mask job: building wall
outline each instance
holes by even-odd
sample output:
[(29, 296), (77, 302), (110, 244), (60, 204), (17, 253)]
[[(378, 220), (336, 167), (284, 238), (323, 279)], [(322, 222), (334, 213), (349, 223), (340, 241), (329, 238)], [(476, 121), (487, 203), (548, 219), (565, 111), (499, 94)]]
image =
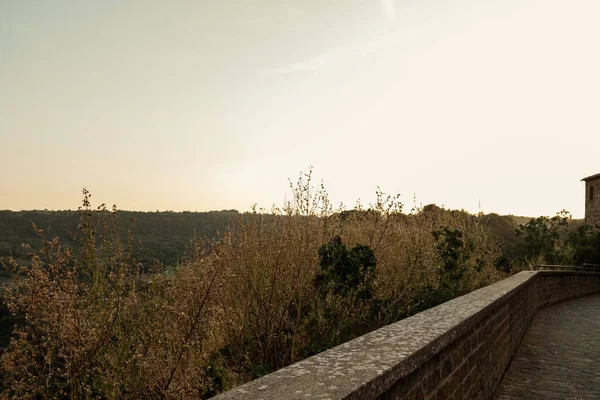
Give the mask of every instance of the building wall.
[[(585, 184), (585, 223), (591, 225), (600, 224), (600, 177), (594, 179), (586, 181)], [(591, 199), (591, 193), (593, 187), (593, 199)]]

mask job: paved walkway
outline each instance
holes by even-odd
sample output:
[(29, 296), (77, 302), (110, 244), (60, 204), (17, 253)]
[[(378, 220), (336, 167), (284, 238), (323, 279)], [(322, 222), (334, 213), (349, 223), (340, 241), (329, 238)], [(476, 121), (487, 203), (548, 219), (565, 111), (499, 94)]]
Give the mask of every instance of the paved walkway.
[(600, 295), (593, 295), (558, 304), (538, 311), (531, 324), (496, 394), (496, 400), (530, 399), (600, 399)]

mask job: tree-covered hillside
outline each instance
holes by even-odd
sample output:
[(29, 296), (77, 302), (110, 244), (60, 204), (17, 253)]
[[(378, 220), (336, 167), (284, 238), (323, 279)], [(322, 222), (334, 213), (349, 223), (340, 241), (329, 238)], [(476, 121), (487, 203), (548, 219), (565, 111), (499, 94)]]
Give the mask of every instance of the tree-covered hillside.
[[(225, 210), (221, 211), (199, 212), (145, 212), (119, 211), (118, 215), (120, 226), (130, 226), (134, 220), (135, 232), (135, 239), (140, 242), (135, 255), (141, 263), (148, 264), (158, 260), (168, 265), (178, 264), (184, 252), (187, 245), (195, 235), (215, 238), (219, 232), (224, 232), (231, 217), (239, 213), (235, 210)], [(43, 230), (48, 238), (57, 236), (63, 244), (73, 244), (70, 235), (75, 232), (79, 223), (79, 213), (75, 211), (0, 211), (0, 257), (11, 257), (26, 263), (30, 251), (22, 247), (23, 243), (29, 244), (35, 251), (41, 247), (42, 241), (33, 228), (32, 224)]]
[[(120, 226), (135, 226), (136, 249), (134, 256), (145, 265), (151, 265), (156, 259), (167, 265), (177, 265), (194, 235), (213, 239), (225, 231), (232, 217), (240, 214), (235, 210), (224, 210), (205, 212), (152, 212), (118, 211)], [(29, 250), (22, 247), (23, 242), (29, 245), (35, 250), (39, 250), (43, 242), (33, 229), (33, 224), (42, 229), (48, 238), (57, 236), (63, 244), (72, 244), (70, 234), (76, 231), (80, 214), (76, 211), (0, 211), (0, 258), (12, 257), (21, 262), (27, 262)], [(519, 246), (520, 240), (516, 233), (520, 224), (525, 224), (532, 218), (492, 213), (483, 216), (483, 221), (490, 229), (499, 242), (504, 256), (509, 260), (516, 260), (522, 256)], [(582, 224), (582, 220), (571, 219), (567, 222), (572, 232)], [(437, 206), (431, 205), (424, 208), (431, 208)]]

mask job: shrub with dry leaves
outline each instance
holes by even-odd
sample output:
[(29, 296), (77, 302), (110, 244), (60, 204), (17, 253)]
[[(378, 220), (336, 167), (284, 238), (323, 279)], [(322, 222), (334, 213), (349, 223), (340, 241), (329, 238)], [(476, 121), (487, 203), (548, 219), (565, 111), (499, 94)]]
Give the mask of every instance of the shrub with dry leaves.
[(81, 223), (73, 237), (77, 245), (65, 249), (57, 239), (49, 238), (40, 254), (33, 254), (30, 266), (12, 265), (21, 271), (16, 281), (4, 290), (9, 311), (25, 319), (24, 325), (15, 327), (10, 346), (1, 356), (3, 398), (108, 398), (207, 398), (232, 386), (264, 374), (451, 298), (495, 281), (503, 276), (493, 265), (499, 254), (498, 246), (480, 216), (428, 206), (404, 213), (398, 196), (387, 196), (378, 190), (376, 203), (364, 208), (360, 203), (351, 210), (333, 208), (323, 185), (314, 189), (310, 172), (291, 185), (293, 197), (281, 207), (239, 215), (218, 240), (192, 239), (188, 255), (170, 274), (160, 265), (141, 267), (132, 256), (134, 225), (124, 231), (117, 223), (117, 211), (91, 207), (89, 192), (84, 189)]

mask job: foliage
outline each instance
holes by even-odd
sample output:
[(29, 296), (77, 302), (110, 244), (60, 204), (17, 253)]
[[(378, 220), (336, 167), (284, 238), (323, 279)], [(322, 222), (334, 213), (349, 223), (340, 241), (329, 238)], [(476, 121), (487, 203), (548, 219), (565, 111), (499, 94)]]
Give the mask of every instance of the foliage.
[(408, 214), (402, 212), (403, 207), (396, 196), (390, 196), (378, 191), (375, 203), (365, 209), (359, 202), (353, 210), (332, 209), (323, 185), (316, 190), (310, 185), (311, 173), (301, 176), (296, 185), (292, 185), (292, 199), (281, 208), (272, 208), (269, 213), (259, 209), (252, 215), (241, 215), (233, 221), (217, 248), (219, 269), (226, 271), (228, 278), (221, 298), (225, 316), (225, 333), (227, 361), (242, 381), (264, 374), (411, 314), (432, 302), (421, 296), (423, 287), (430, 287), (429, 293), (440, 293), (439, 270), (440, 260), (432, 232), (442, 225), (461, 231), (470, 255), (460, 260), (464, 273), (460, 287), (463, 292), (488, 284), (504, 276), (494, 268), (494, 260), (500, 255), (495, 240), (480, 218), (463, 211), (450, 211), (441, 208), (425, 211), (416, 207)]
[(319, 290), (331, 286), (333, 294), (346, 296), (352, 293), (357, 293), (359, 298), (372, 298), (372, 286), (371, 282), (375, 271), (376, 259), (373, 250), (364, 245), (357, 245), (349, 250), (338, 235), (336, 236), (327, 243), (318, 248), (318, 252), (320, 259), (320, 271), (317, 275), (315, 282)]
[[(121, 213), (103, 208), (92, 210), (85, 190), (80, 225), (64, 246), (57, 236), (47, 240), (39, 228), (41, 246), (28, 263), (10, 262), (19, 274), (5, 294), (10, 313), (25, 319), (25, 325), (16, 328), (10, 346), (1, 357), (7, 397), (134, 398), (174, 398), (207, 397), (234, 385), (284, 366), (436, 304), (448, 298), (489, 284), (505, 276), (494, 267), (501, 251), (482, 217), (438, 207), (414, 208), (406, 214), (398, 197), (376, 191), (376, 201), (365, 208), (358, 202), (353, 210), (333, 209), (323, 184), (314, 189), (311, 171), (291, 184), (292, 199), (268, 211), (255, 207), (252, 213), (231, 215), (227, 228), (212, 241), (195, 237), (177, 266), (168, 270), (159, 264), (140, 267), (132, 229), (123, 230)], [(143, 230), (138, 224), (136, 234)]]
[(600, 226), (586, 225), (579, 221), (571, 219), (570, 214), (563, 209), (553, 217), (542, 216), (538, 218), (532, 218), (528, 222), (520, 224), (515, 231), (517, 239), (514, 258), (501, 257), (496, 264), (499, 269), (507, 270), (509, 265), (514, 269), (520, 266), (531, 266), (535, 264), (549, 264), (580, 265), (585, 263), (600, 264)]
[(42, 230), (35, 228), (44, 243), (43, 249), (32, 257), (31, 265), (21, 267), (13, 260), (11, 264), (21, 272), (15, 283), (4, 290), (9, 311), (26, 319), (24, 326), (15, 328), (9, 348), (2, 354), (1, 363), (6, 398), (186, 398), (201, 395), (212, 387), (215, 378), (207, 373), (207, 366), (213, 363), (211, 349), (219, 347), (211, 344), (215, 339), (208, 328), (219, 315), (214, 306), (213, 290), (220, 282), (220, 275), (209, 264), (198, 258), (194, 258), (180, 267), (173, 279), (168, 279), (159, 270), (151, 275), (141, 274), (131, 253), (132, 245), (131, 230), (126, 235), (128, 241), (123, 241), (115, 207), (110, 213), (102, 204), (97, 210), (91, 210), (90, 195), (85, 189), (78, 234), (72, 237), (79, 245), (76, 250), (64, 249), (57, 238), (47, 239)]
[(561, 244), (565, 243), (560, 239), (566, 235), (570, 214), (565, 209), (552, 218), (543, 216), (536, 218), (532, 218), (529, 222), (519, 225), (516, 231), (517, 236), (521, 239), (518, 245), (522, 257), (527, 260), (538, 260), (542, 259), (546, 262), (551, 264), (568, 263), (570, 259), (567, 248)]
[(517, 217), (510, 215), (500, 215), (493, 213), (482, 216), (483, 223), (488, 226), (493, 236), (497, 238), (499, 246), (501, 247), (503, 256), (510, 261), (519, 257), (517, 246), (519, 239), (516, 234), (516, 229), (520, 223), (524, 223), (528, 222), (530, 218)]
[(439, 229), (432, 232), (436, 242), (435, 246), (442, 262), (440, 270), (440, 287), (447, 290), (455, 289), (456, 285), (461, 281), (466, 271), (466, 261), (469, 256), (468, 252), (462, 239), (462, 233), (460, 230), (444, 226)]
[[(117, 217), (119, 224), (124, 226), (134, 218), (136, 222), (136, 246), (132, 249), (133, 255), (142, 265), (151, 266), (156, 259), (168, 265), (175, 265), (180, 263), (190, 239), (195, 235), (214, 239), (226, 230), (230, 220), (239, 214), (236, 210), (224, 210), (205, 212), (149, 212), (119, 211)], [(58, 237), (64, 249), (76, 245), (71, 238), (73, 232), (77, 232), (80, 216), (78, 211), (14, 211), (0, 210), (0, 257), (11, 257), (23, 264), (28, 262), (30, 250), (24, 249), (21, 243), (26, 243), (36, 251), (43, 248), (43, 241), (31, 228), (33, 222), (50, 237)]]
[[(136, 245), (132, 250), (132, 256), (140, 263), (149, 268), (158, 260), (166, 265), (173, 266), (179, 264), (184, 256), (191, 237), (196, 236), (217, 240), (228, 228), (229, 224), (243, 214), (233, 210), (203, 212), (139, 212), (119, 210), (118, 216), (119, 224), (124, 225), (133, 218), (136, 222)], [(0, 259), (12, 257), (21, 264), (30, 263), (30, 250), (40, 250), (43, 246), (42, 240), (31, 228), (32, 223), (43, 230), (47, 236), (58, 237), (64, 249), (77, 245), (72, 240), (71, 233), (76, 232), (79, 221), (78, 211), (0, 211)], [(493, 214), (481, 216), (481, 223), (489, 229), (504, 257), (500, 262), (500, 270), (509, 270), (519, 265), (525, 258), (521, 253), (518, 244), (522, 239), (516, 235), (517, 225), (527, 223), (531, 218)], [(374, 209), (351, 209), (334, 212), (329, 218), (345, 222), (359, 219), (376, 218)], [(442, 209), (434, 205), (428, 205), (422, 208), (424, 213), (432, 213)], [(579, 220), (569, 220), (569, 230), (575, 230), (580, 224)], [(11, 279), (12, 275), (8, 271), (0, 269), (0, 278)], [(23, 248), (22, 243), (27, 243), (31, 249)]]
[(573, 262), (576, 265), (580, 265), (586, 263), (600, 265), (600, 226), (596, 225), (582, 225), (569, 235), (568, 240), (568, 244), (574, 249)]
[(334, 345), (348, 340), (372, 329), (377, 326), (374, 310), (378, 302), (373, 298), (374, 294), (373, 286), (376, 275), (376, 257), (370, 246), (358, 244), (349, 249), (343, 242), (340, 236), (336, 236), (318, 248), (320, 269), (315, 278), (315, 286), (321, 301), (315, 304), (315, 309), (312, 315), (307, 315), (311, 337), (311, 350), (330, 347)]

